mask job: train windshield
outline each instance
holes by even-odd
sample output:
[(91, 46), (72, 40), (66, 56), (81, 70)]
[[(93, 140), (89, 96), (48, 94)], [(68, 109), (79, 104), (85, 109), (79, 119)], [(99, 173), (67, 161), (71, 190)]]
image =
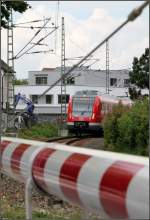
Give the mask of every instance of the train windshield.
[(91, 116), (92, 114), (93, 105), (95, 98), (96, 97), (73, 97), (73, 115), (76, 116)]

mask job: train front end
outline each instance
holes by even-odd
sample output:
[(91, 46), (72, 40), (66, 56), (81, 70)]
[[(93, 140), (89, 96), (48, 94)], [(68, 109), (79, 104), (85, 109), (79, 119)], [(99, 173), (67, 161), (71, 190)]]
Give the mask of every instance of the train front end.
[(102, 118), (101, 111), (101, 102), (98, 96), (74, 96), (70, 98), (68, 106), (67, 123), (68, 130), (72, 133), (80, 134), (81, 133), (88, 133), (99, 132), (101, 129), (101, 122)]

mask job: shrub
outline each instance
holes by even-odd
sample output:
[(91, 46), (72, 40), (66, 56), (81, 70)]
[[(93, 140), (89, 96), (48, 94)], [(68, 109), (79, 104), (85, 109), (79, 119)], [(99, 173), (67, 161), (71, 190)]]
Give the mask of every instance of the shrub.
[(119, 134), (118, 125), (118, 120), (122, 115), (124, 113), (129, 111), (129, 107), (128, 106), (124, 106), (120, 101), (118, 104), (113, 106), (112, 111), (108, 113), (104, 120), (104, 125), (103, 123), (104, 131), (104, 141), (105, 145), (109, 145), (109, 147), (110, 147), (116, 143), (116, 140)]
[(19, 133), (19, 137), (24, 138), (45, 138), (54, 137), (58, 136), (58, 126), (50, 123), (39, 123), (33, 126), (29, 129), (25, 129), (23, 130)]
[[(124, 107), (116, 106), (117, 110), (115, 109), (108, 115), (104, 123), (104, 133), (105, 145), (106, 149), (110, 149), (116, 151), (129, 153), (141, 155), (148, 155), (148, 140), (149, 122), (148, 113), (149, 109), (148, 100), (146, 97), (143, 101), (138, 101), (134, 104), (130, 110), (124, 109)], [(118, 110), (118, 114), (116, 113)]]

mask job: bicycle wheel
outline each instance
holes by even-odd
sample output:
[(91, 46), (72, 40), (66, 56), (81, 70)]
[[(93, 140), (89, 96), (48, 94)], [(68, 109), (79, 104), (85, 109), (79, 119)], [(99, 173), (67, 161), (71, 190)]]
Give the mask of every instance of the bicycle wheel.
[(4, 120), (2, 120), (1, 125), (1, 131), (4, 132), (6, 131), (6, 124)]
[(19, 117), (15, 118), (14, 123), (14, 127), (18, 130), (25, 128), (25, 124), (24, 120), (22, 116), (17, 116)]

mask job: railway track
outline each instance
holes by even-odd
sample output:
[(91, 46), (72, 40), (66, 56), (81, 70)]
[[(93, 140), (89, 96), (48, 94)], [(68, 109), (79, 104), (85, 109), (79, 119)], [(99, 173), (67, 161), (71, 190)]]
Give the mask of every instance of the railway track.
[(63, 137), (49, 138), (51, 139), (47, 138), (37, 138), (39, 139), (32, 138), (32, 140), (35, 140), (47, 142), (49, 143), (54, 142), (63, 144), (67, 145), (71, 145), (73, 146), (89, 148), (96, 149), (103, 149), (103, 138), (95, 137), (91, 135), (85, 135), (80, 137), (74, 136)]

